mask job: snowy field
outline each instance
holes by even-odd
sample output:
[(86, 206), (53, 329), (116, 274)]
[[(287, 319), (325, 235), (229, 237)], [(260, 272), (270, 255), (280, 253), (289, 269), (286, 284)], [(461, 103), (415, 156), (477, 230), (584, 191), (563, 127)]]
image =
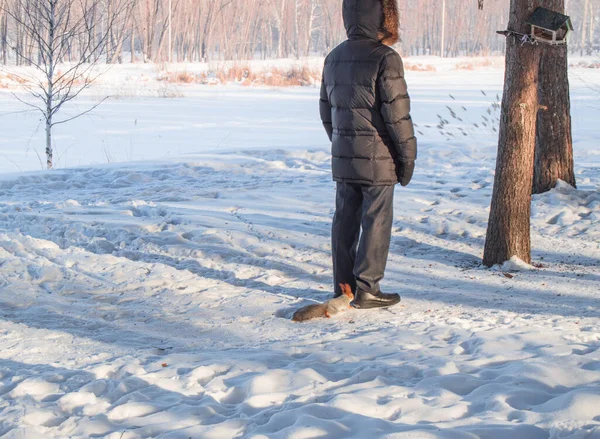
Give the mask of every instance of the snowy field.
[[(571, 69), (573, 129), (578, 190), (562, 184), (533, 201), (532, 240), (535, 268), (514, 264), (489, 270), (480, 266), (492, 187), (497, 141), (494, 104), (502, 88), (502, 70), (494, 66), (462, 71), (440, 63), (436, 72), (406, 72), (421, 146), (414, 180), (408, 188), (396, 188), (394, 232), (384, 291), (401, 293), (402, 304), (387, 310), (353, 311), (299, 325), (288, 320), (295, 308), (331, 297), (330, 232), (335, 187), (330, 177), (328, 144), (317, 114), (317, 88), (268, 89), (238, 86), (164, 85), (142, 69), (117, 70), (65, 111), (68, 116), (96, 101), (110, 86), (121, 91), (90, 115), (56, 128), (57, 171), (39, 171), (44, 134), (37, 115), (29, 112), (6, 90), (0, 90), (0, 438), (178, 438), (312, 438), (577, 439), (600, 438), (600, 91), (600, 70)], [(439, 132), (439, 116), (449, 122)]]

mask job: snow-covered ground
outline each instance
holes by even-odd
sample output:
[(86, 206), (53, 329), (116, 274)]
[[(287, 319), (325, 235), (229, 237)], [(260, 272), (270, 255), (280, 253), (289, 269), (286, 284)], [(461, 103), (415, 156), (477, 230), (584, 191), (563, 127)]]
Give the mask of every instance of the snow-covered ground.
[[(0, 439), (11, 438), (380, 438), (600, 439), (600, 114), (599, 94), (588, 87), (600, 83), (598, 70), (571, 69), (577, 190), (564, 185), (533, 199), (532, 240), (536, 268), (512, 264), (491, 270), (479, 266), (485, 236), (496, 149), (494, 101), (502, 86), (502, 70), (492, 66), (470, 71), (439, 67), (437, 72), (407, 72), (420, 141), (418, 167), (412, 185), (396, 189), (394, 233), (384, 290), (402, 294), (402, 304), (387, 310), (350, 311), (331, 318), (296, 324), (288, 319), (295, 308), (331, 297), (329, 232), (335, 192), (330, 177), (328, 147), (316, 110), (317, 89), (250, 88), (237, 86), (174, 86), (178, 98), (167, 99), (147, 94), (109, 100), (90, 115), (57, 128), (58, 171), (38, 171), (43, 132), (34, 130), (39, 121), (7, 92), (0, 93), (0, 397)], [(100, 85), (65, 111), (68, 115), (94, 101), (106, 85)], [(160, 90), (163, 85), (151, 78), (141, 88)], [(129, 83), (140, 79), (129, 74), (121, 76)], [(439, 133), (439, 116), (448, 121)]]

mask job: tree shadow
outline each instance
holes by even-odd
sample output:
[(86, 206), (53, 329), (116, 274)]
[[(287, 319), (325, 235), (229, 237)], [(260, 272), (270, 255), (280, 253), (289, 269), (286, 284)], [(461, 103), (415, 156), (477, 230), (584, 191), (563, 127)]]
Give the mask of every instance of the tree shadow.
[[(134, 261), (139, 261), (149, 263), (159, 263), (167, 265), (179, 270), (186, 270), (194, 274), (204, 278), (220, 281), (235, 287), (245, 288), (253, 290), (259, 290), (278, 295), (284, 295), (294, 298), (299, 298), (325, 295), (328, 292), (307, 288), (293, 288), (282, 285), (271, 285), (259, 280), (244, 278), (238, 278), (235, 272), (228, 270), (222, 270), (216, 269), (202, 265), (198, 259), (187, 259), (181, 260), (161, 254), (121, 252), (118, 256), (124, 257)], [(288, 271), (282, 271), (286, 274), (293, 275), (298, 272), (297, 267), (290, 267)], [(279, 269), (287, 266), (284, 264), (272, 264)], [(309, 277), (308, 273), (303, 273)]]
[[(402, 295), (417, 300), (425, 299), (434, 302), (465, 306), (473, 308), (508, 311), (520, 314), (537, 314), (554, 315), (566, 317), (600, 317), (600, 311), (597, 298), (570, 293), (567, 297), (562, 296), (549, 285), (541, 286), (537, 288), (520, 286), (518, 278), (508, 279), (502, 284), (487, 284), (476, 279), (470, 280), (455, 278), (451, 279), (431, 273), (425, 277), (420, 273), (416, 274), (407, 269), (389, 268), (387, 280), (383, 281), (384, 285), (398, 279), (403, 280), (395, 284), (395, 288), (390, 288), (390, 292), (398, 292)], [(472, 273), (478, 278), (483, 274), (494, 274), (477, 267)], [(526, 272), (521, 275), (532, 276), (537, 276), (538, 272)], [(539, 272), (539, 276), (543, 276), (544, 272)]]
[[(175, 321), (170, 321), (157, 315), (152, 316), (152, 327), (145, 326), (141, 321), (138, 328), (134, 328), (137, 324), (126, 319), (112, 320), (108, 314), (106, 319), (92, 316), (67, 314), (64, 310), (54, 310), (47, 306), (39, 305), (31, 306), (26, 309), (18, 308), (7, 302), (0, 302), (0, 319), (42, 330), (53, 330), (68, 333), (75, 337), (79, 337), (110, 345), (119, 346), (126, 349), (161, 352), (174, 352), (187, 349), (190, 345), (189, 341), (194, 340), (196, 345), (203, 344), (208, 345), (211, 337), (218, 333), (223, 336), (223, 328), (209, 329), (179, 320)], [(228, 331), (227, 338), (237, 337)], [(238, 344), (245, 344), (247, 340), (239, 339)], [(211, 311), (206, 309), (207, 321)]]
[(567, 254), (556, 251), (542, 250), (532, 249), (532, 257), (542, 263), (567, 264), (584, 267), (592, 267), (596, 268), (600, 267), (600, 259), (578, 254)]
[(456, 267), (474, 267), (481, 264), (481, 258), (472, 254), (417, 241), (415, 239), (404, 236), (393, 236), (391, 241), (390, 252), (396, 254), (402, 254), (411, 259), (415, 259), (434, 262)]

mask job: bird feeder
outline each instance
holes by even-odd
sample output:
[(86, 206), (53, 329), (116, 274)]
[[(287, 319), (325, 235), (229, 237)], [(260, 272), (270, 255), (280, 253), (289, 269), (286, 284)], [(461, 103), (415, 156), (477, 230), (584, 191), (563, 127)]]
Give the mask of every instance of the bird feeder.
[(531, 30), (530, 37), (532, 41), (554, 45), (562, 45), (567, 44), (567, 39), (569, 32), (573, 30), (572, 22), (569, 16), (540, 7), (538, 7), (530, 17), (526, 24), (531, 25)]

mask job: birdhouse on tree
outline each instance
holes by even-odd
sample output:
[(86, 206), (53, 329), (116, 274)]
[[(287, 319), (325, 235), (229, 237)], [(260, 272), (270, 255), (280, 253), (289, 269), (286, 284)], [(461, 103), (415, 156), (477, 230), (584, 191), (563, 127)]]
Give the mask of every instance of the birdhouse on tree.
[(531, 16), (527, 22), (531, 27), (531, 39), (535, 41), (555, 45), (566, 44), (569, 32), (573, 30), (572, 22), (569, 16), (540, 7), (538, 7)]

